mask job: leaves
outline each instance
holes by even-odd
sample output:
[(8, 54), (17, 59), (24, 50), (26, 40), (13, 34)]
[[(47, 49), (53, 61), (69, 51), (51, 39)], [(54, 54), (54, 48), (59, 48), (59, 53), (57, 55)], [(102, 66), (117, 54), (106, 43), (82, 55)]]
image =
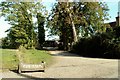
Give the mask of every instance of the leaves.
[(43, 44), (45, 40), (45, 30), (44, 29), (45, 17), (42, 17), (44, 16), (40, 13), (37, 14), (38, 26), (38, 39), (39, 45), (41, 49), (43, 48)]
[[(13, 47), (17, 48), (21, 45), (27, 45), (26, 48), (31, 48), (35, 46), (36, 40), (36, 35), (35, 30), (34, 30), (36, 26), (35, 26), (33, 22), (33, 18), (36, 17), (37, 13), (40, 12), (38, 13), (44, 14), (45, 10), (45, 7), (39, 2), (34, 3), (32, 2), (16, 2), (18, 3), (12, 2), (2, 2), (0, 5), (1, 5), (0, 7), (2, 12), (2, 16), (5, 16), (6, 17), (6, 21), (7, 21), (13, 26), (8, 30), (7, 31), (9, 32), (8, 35), (9, 38), (12, 46), (15, 46)], [(43, 10), (43, 13), (42, 12)]]
[[(75, 29), (77, 33), (77, 35), (78, 37), (80, 33), (81, 35), (81, 37), (88, 37), (90, 35), (94, 35), (96, 31), (97, 32), (103, 32), (104, 30), (102, 26), (104, 24), (103, 22), (106, 18), (107, 20), (108, 12), (107, 14), (108, 9), (106, 8), (108, 8), (106, 4), (105, 3), (91, 2), (75, 2), (69, 3), (68, 7), (67, 4), (68, 3), (63, 2), (59, 2), (57, 3), (53, 6), (52, 13), (49, 15), (48, 22), (49, 20), (48, 24), (48, 28), (50, 28), (52, 34), (56, 34), (60, 36), (63, 35), (63, 39), (68, 40), (67, 42), (64, 42), (64, 40), (63, 41), (63, 43), (67, 44), (68, 42), (69, 44), (69, 39), (71, 41), (73, 41), (74, 38), (73, 33), (73, 24), (72, 26), (71, 22), (74, 23), (76, 29)], [(71, 19), (70, 17), (71, 14)]]

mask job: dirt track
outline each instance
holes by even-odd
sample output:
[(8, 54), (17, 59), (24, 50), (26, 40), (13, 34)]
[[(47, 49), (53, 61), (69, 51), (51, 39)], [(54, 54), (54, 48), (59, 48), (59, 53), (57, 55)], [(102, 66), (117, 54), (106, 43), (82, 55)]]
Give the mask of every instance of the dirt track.
[[(45, 73), (41, 72), (36, 72), (26, 73), (22, 73), (22, 76), (20, 76), (17, 78), (21, 77), (25, 77), (25, 76), (29, 77), (40, 78), (118, 78), (118, 60), (110, 59), (105, 59), (89, 58), (79, 57), (79, 56), (71, 54), (67, 52), (59, 51), (50, 51), (51, 55), (53, 55), (55, 59), (56, 64), (55, 62), (52, 66), (51, 66), (47, 68), (46, 69)], [(14, 75), (13, 73), (13, 77), (15, 77)], [(5, 76), (3, 77), (7, 77), (9, 76)], [(12, 74), (8, 74), (11, 75), (12, 77)]]

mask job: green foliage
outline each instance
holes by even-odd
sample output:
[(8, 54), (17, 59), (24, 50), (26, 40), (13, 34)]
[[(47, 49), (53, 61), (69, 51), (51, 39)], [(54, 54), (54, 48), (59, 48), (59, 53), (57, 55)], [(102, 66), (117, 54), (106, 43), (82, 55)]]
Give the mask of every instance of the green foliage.
[[(53, 8), (52, 11), (51, 16), (50, 14), (51, 18), (50, 16), (51, 20), (50, 18), (51, 21), (49, 22), (53, 22), (51, 24), (53, 25), (49, 27), (51, 27), (57, 32), (60, 28), (60, 27), (64, 27), (61, 25), (63, 25), (63, 23), (68, 24), (70, 24), (69, 13), (67, 10), (67, 8), (70, 8), (69, 9), (72, 15), (73, 20), (76, 26), (77, 27), (81, 27), (79, 26), (85, 27), (82, 29), (86, 32), (88, 32), (92, 29), (90, 27), (94, 28), (93, 29), (93, 31), (98, 31), (100, 32), (103, 27), (100, 25), (103, 25), (103, 21), (106, 19), (108, 19), (108, 12), (107, 14), (108, 9), (107, 5), (103, 3), (93, 2), (87, 2), (81, 3), (83, 2), (76, 3), (72, 2), (74, 3), (68, 3), (70, 4), (69, 7), (68, 7), (67, 7), (67, 3), (61, 2), (62, 3), (58, 2), (60, 3), (56, 3)], [(68, 26), (63, 26), (66, 27)]]
[(81, 38), (80, 41), (73, 46), (72, 52), (75, 52), (82, 56), (94, 57), (107, 58), (118, 58), (116, 59), (120, 58), (119, 56), (120, 52), (120, 42), (116, 42), (114, 36), (112, 32), (111, 31), (111, 35), (110, 33), (105, 33), (97, 34), (91, 37), (87, 38)]
[(38, 39), (39, 45), (39, 49), (42, 49), (44, 41), (45, 41), (45, 30), (44, 29), (45, 17), (41, 15), (43, 14), (39, 13), (37, 14), (38, 26)]
[(1, 44), (2, 48), (9, 48), (10, 46), (10, 42), (8, 38), (9, 37), (6, 37), (1, 39), (1, 42), (2, 46)]
[(32, 2), (16, 2), (18, 3), (12, 2), (2, 2), (0, 5), (1, 11), (1, 13), (2, 11), (1, 16), (3, 16), (7, 19), (4, 19), (9, 22), (10, 25), (11, 23), (12, 27), (8, 30), (6, 31), (10, 33), (8, 33), (8, 38), (10, 41), (10, 45), (11, 45), (15, 48), (19, 48), (20, 45), (22, 45), (26, 47), (27, 48), (33, 48), (35, 45), (37, 40), (36, 39), (36, 35), (37, 35), (35, 31), (35, 23), (33, 23), (33, 17), (36, 17), (37, 13), (43, 13), (43, 15), (46, 11), (45, 12), (45, 7), (39, 2), (34, 3)]
[(27, 35), (25, 30), (23, 29), (21, 28), (23, 27), (17, 26), (13, 26), (15, 27), (11, 27), (11, 28), (8, 35), (10, 42), (11, 46), (13, 46), (15, 48), (19, 48), (20, 45), (27, 44), (28, 39), (28, 35)]
[(118, 38), (119, 40), (120, 36), (120, 26), (119, 26), (117, 27), (116, 27), (113, 29), (115, 37), (116, 38)]
[[(72, 17), (72, 22), (74, 23), (76, 32), (77, 32), (77, 36), (75, 37), (78, 37), (80, 33), (82, 37), (89, 37), (87, 36), (92, 35), (96, 33), (97, 32), (103, 32), (105, 30), (103, 26), (102, 28), (103, 23), (105, 19), (108, 19), (108, 12), (107, 14), (108, 9), (107, 5), (103, 3), (93, 2), (81, 2), (77, 3), (75, 2), (69, 3), (69, 5), (66, 4), (68, 3), (61, 2), (56, 3), (53, 7), (52, 12), (50, 15), (49, 19), (48, 26), (51, 30), (52, 35), (53, 34), (58, 34), (56, 35), (60, 36), (60, 40), (62, 41), (64, 46), (62, 47), (68, 46), (68, 43), (71, 43), (75, 40), (73, 40), (75, 36), (74, 35), (73, 29), (72, 27), (73, 25), (71, 23), (71, 19)], [(69, 15), (71, 14), (71, 18), (70, 17)]]

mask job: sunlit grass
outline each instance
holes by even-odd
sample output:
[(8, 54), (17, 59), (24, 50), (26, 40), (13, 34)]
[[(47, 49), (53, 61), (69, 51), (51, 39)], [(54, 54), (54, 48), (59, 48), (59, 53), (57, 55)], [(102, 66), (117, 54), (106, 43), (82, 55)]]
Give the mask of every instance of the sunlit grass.
[(2, 64), (1, 63), (0, 66), (1, 64), (3, 69), (15, 69), (17, 67), (18, 63), (18, 57), (17, 59), (16, 51), (15, 50), (5, 49), (0, 49), (0, 53), (1, 51), (0, 55), (2, 56)]
[(22, 54), (23, 56), (22, 55), (23, 62), (27, 63), (36, 64), (40, 63), (41, 61), (45, 61), (46, 63), (50, 63), (52, 60), (52, 58), (50, 54), (47, 53), (49, 52), (42, 50), (38, 50), (32, 49), (34, 50), (27, 50)]
[[(47, 64), (47, 66), (52, 63), (52, 58), (50, 54), (47, 53), (49, 52), (42, 50), (37, 50), (34, 49), (30, 50), (25, 50), (24, 53), (22, 52), (22, 56), (20, 59), (23, 59), (21, 60), (25, 63), (38, 64), (42, 62), (40, 61), (45, 61)], [(18, 67), (19, 60), (17, 54), (20, 54), (21, 52), (19, 51), (8, 49), (0, 49), (0, 57), (2, 57), (2, 63), (0, 63), (1, 66), (2, 64), (2, 68), (3, 70), (6, 69), (17, 69)]]

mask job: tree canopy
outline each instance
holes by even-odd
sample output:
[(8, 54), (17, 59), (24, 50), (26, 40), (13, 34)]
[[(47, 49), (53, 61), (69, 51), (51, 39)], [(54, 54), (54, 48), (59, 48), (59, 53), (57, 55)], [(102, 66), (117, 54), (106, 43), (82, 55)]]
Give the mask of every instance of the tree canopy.
[(6, 31), (10, 33), (8, 33), (8, 38), (10, 39), (11, 45), (15, 47), (16, 48), (20, 46), (21, 45), (25, 46), (26, 48), (30, 48), (34, 47), (36, 42), (37, 34), (35, 31), (37, 24), (36, 26), (36, 22), (33, 22), (33, 20), (36, 16), (37, 18), (37, 13), (41, 13), (42, 15), (45, 14), (46, 11), (44, 6), (39, 2), (33, 3), (35, 2), (2, 2), (0, 5), (2, 6), (0, 7), (2, 11), (1, 17), (2, 16), (4, 16), (9, 23), (10, 24), (13, 26), (8, 30)]
[[(78, 37), (80, 38), (79, 36), (81, 35), (82, 37), (92, 35), (96, 32), (100, 32), (104, 31), (105, 26), (104, 28), (103, 26), (105, 18), (106, 19), (108, 19), (108, 12), (107, 14), (108, 9), (107, 5), (105, 3), (99, 2), (101, 3), (97, 2), (71, 2), (73, 3), (66, 2), (68, 3), (64, 2), (59, 2), (55, 4), (52, 9), (52, 12), (49, 17), (48, 27), (51, 29), (51, 33), (53, 34), (57, 34), (58, 35), (62, 37), (60, 37), (63, 42), (64, 46), (66, 45), (67, 48), (69, 42), (70, 43), (75, 42), (74, 37)], [(75, 30), (72, 29), (74, 29), (73, 26), (75, 27)], [(77, 34), (76, 36), (73, 34)]]

